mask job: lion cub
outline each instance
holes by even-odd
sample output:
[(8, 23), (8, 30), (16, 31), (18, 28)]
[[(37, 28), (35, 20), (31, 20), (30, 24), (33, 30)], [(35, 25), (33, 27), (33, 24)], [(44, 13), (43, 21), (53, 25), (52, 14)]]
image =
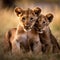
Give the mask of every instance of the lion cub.
[[(10, 32), (12, 31), (14, 31), (14, 33), (12, 32), (12, 33), (10, 33), (10, 38), (8, 40), (4, 40), (8, 42), (8, 46), (6, 46), (7, 47), (9, 46), (9, 43), (10, 43), (11, 46), (12, 47), (12, 53), (18, 53), (19, 54), (22, 50), (23, 52), (27, 52), (30, 51), (30, 50), (33, 51), (34, 53), (39, 53), (41, 51), (41, 43), (40, 43), (39, 34), (35, 31), (35, 29), (33, 28), (36, 21), (37, 21), (37, 15), (40, 14), (41, 10), (40, 8), (37, 9), (37, 8), (33, 10), (32, 10), (28, 8), (27, 10), (24, 10), (22, 8), (19, 8), (17, 7), (17, 8), (15, 8), (15, 12), (19, 18), (20, 21), (19, 23), (17, 29), (10, 30)], [(4, 38), (8, 38), (9, 35), (9, 33), (7, 34), (7, 37)], [(12, 37), (12, 36), (14, 36)], [(10, 42), (9, 42), (10, 41)]]
[(51, 51), (52, 52), (59, 52), (60, 48), (58, 43), (54, 36), (53, 36), (49, 27), (49, 25), (52, 21), (53, 17), (53, 14), (50, 13), (46, 15), (47, 16), (41, 15), (38, 17), (38, 20), (35, 25), (35, 29), (38, 31), (40, 38), (40, 40), (42, 44), (42, 49), (43, 53), (47, 53)]
[(38, 32), (40, 37), (40, 40), (42, 44), (43, 49), (42, 47), (43, 52), (47, 53), (52, 51), (52, 46), (50, 37), (50, 33), (49, 24), (52, 20), (53, 19), (53, 15), (52, 14), (48, 14), (45, 16), (41, 14), (42, 15), (38, 16), (38, 21), (36, 21), (35, 28)]

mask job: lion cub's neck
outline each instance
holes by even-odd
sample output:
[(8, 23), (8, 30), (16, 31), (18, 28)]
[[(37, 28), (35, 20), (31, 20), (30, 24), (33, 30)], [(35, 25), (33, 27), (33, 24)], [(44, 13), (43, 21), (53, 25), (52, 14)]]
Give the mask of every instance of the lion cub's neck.
[(21, 34), (25, 32), (22, 26), (18, 25), (16, 33), (17, 31), (18, 35), (20, 33)]

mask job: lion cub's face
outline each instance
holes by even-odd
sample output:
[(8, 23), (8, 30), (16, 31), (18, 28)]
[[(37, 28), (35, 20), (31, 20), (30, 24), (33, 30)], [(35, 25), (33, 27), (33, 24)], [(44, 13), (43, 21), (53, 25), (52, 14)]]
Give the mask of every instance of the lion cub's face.
[(53, 19), (53, 15), (51, 14), (47, 14), (46, 16), (42, 15), (41, 14), (38, 18), (38, 22), (37, 20), (36, 25), (38, 29), (38, 31), (39, 31), (43, 30), (46, 26), (47, 27), (52, 20)]
[[(20, 25), (22, 26), (25, 31), (30, 31), (34, 25), (37, 19), (37, 15), (35, 15), (39, 12), (38, 11), (42, 11), (41, 10), (37, 10), (37, 11), (33, 10), (28, 8), (27, 10), (24, 10), (20, 8), (16, 8), (15, 11), (17, 15), (18, 16), (20, 21)], [(36, 12), (36, 14), (34, 13)]]

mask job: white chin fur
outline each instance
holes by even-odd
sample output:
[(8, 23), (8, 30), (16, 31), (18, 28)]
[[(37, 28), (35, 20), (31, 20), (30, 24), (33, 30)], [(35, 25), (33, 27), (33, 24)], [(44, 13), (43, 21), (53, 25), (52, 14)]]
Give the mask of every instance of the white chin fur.
[(28, 32), (32, 30), (30, 29), (28, 30), (24, 29), (25, 32)]
[(42, 31), (38, 32), (38, 33), (42, 34), (44, 32)]

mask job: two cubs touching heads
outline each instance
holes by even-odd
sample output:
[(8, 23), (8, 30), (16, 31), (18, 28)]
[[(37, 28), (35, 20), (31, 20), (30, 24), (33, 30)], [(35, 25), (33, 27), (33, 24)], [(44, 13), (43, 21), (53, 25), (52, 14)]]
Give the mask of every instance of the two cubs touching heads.
[(44, 53), (52, 53), (50, 52), (55, 53), (56, 53), (60, 52), (60, 47), (57, 41), (54, 36), (53, 36), (49, 27), (49, 24), (52, 22), (53, 18), (53, 14), (50, 13), (45, 16), (42, 14), (41, 13), (41, 9), (38, 7), (37, 7), (34, 9), (27, 8), (29, 9), (25, 10), (21, 8), (17, 7), (15, 8), (15, 12), (17, 16), (18, 18), (19, 16), (19, 21), (20, 21), (17, 27), (18, 28), (13, 28), (6, 32), (5, 36), (4, 37), (4, 51), (10, 51), (14, 54), (20, 54), (21, 52), (24, 53), (32, 52), (33, 54)]

